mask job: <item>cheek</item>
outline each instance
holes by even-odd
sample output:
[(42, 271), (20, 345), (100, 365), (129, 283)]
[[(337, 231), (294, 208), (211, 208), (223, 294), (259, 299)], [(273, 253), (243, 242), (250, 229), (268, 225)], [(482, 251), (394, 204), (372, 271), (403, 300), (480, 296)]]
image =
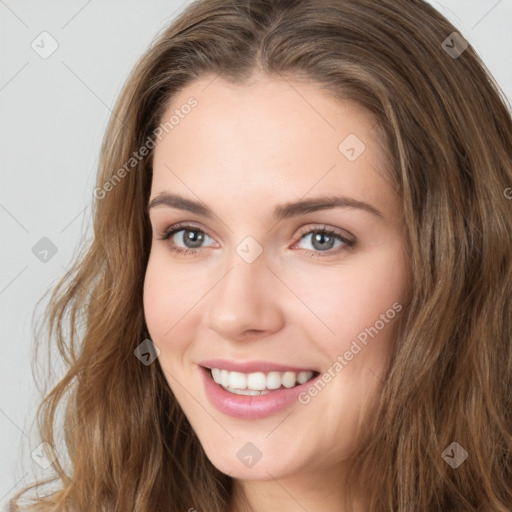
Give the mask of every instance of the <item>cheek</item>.
[(179, 313), (183, 307), (184, 297), (186, 290), (177, 279), (177, 273), (169, 271), (169, 266), (165, 261), (158, 250), (152, 250), (147, 267), (144, 282), (143, 298), (144, 312), (147, 326), (153, 341), (161, 348), (162, 342), (173, 334), (176, 327), (172, 327), (177, 323)]
[(161, 271), (158, 261), (151, 253), (148, 263), (144, 280), (143, 299), (144, 314), (147, 326), (153, 341), (157, 341), (163, 331), (166, 316), (165, 312), (168, 311), (168, 304), (169, 296), (165, 292), (167, 283)]
[(395, 275), (391, 268), (376, 271), (354, 274), (347, 283), (348, 294), (342, 294), (342, 308), (344, 313), (339, 319), (338, 324), (350, 326), (351, 335), (355, 337), (372, 326), (376, 326), (379, 330), (383, 330), (383, 325), (388, 325), (396, 315), (396, 309), (402, 309), (398, 306), (393, 307), (397, 302), (402, 306), (405, 288), (402, 276)]
[(160, 362), (164, 367), (169, 369), (176, 366), (176, 362), (184, 353), (196, 337), (196, 330), (200, 323), (199, 318), (201, 308), (197, 306), (204, 294), (204, 284), (198, 285), (202, 278), (193, 271), (193, 266), (185, 265), (181, 267), (169, 264), (169, 257), (162, 248), (156, 247), (151, 251), (144, 279), (143, 299), (144, 315), (151, 340), (157, 345), (161, 352), (159, 358)]
[(399, 309), (403, 309), (403, 302), (407, 288), (407, 281), (404, 261), (399, 250), (393, 251), (383, 250), (381, 254), (373, 254), (367, 258), (361, 258), (353, 263), (340, 267), (338, 271), (329, 270), (316, 273), (313, 282), (310, 275), (296, 281), (297, 293), (315, 314), (314, 322), (319, 326), (317, 340), (322, 342), (329, 353), (334, 354), (348, 344), (361, 333), (364, 339), (365, 330), (377, 324), (380, 340), (392, 335), (390, 326), (394, 324), (393, 320), (397, 315)]

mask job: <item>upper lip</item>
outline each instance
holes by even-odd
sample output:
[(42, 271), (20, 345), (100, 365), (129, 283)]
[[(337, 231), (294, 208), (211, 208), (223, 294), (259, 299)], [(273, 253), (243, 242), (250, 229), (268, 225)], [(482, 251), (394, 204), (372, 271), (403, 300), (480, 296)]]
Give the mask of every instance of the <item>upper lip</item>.
[(266, 373), (266, 372), (275, 371), (283, 372), (290, 371), (298, 373), (304, 371), (316, 371), (309, 367), (302, 368), (289, 366), (266, 361), (233, 361), (222, 359), (208, 359), (210, 360), (205, 360), (198, 363), (199, 365), (210, 369), (215, 368), (244, 373), (258, 372), (258, 371)]

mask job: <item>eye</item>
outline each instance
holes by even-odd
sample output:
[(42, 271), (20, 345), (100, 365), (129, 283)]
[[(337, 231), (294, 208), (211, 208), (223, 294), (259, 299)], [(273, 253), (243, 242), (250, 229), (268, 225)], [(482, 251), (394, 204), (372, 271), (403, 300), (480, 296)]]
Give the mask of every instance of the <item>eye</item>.
[[(181, 254), (198, 254), (198, 249), (200, 249), (202, 244), (206, 238), (211, 239), (204, 231), (192, 225), (184, 224), (177, 224), (166, 230), (163, 236), (159, 237), (160, 240), (171, 240), (170, 249), (174, 252)], [(174, 237), (184, 245), (184, 247), (176, 246), (176, 241), (172, 240)], [(181, 234), (175, 237), (179, 233)]]
[(306, 252), (315, 257), (330, 256), (339, 252), (350, 249), (356, 245), (355, 240), (348, 238), (341, 233), (324, 225), (323, 227), (314, 228), (304, 232), (301, 235), (300, 241), (309, 239), (309, 246), (313, 249), (306, 249)]

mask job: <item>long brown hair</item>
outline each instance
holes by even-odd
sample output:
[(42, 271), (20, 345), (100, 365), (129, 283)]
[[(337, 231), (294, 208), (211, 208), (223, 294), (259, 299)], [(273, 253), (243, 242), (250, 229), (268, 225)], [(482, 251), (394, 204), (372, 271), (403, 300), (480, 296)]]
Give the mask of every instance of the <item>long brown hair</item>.
[[(256, 68), (271, 76), (312, 81), (336, 97), (357, 102), (376, 117), (388, 150), (390, 179), (403, 200), (405, 237), (412, 271), (410, 294), (378, 405), (354, 456), (347, 489), (362, 489), (371, 512), (512, 511), (512, 188), (512, 111), (504, 95), (471, 45), (457, 56), (452, 49), (462, 49), (454, 26), (423, 0), (206, 0), (191, 3), (139, 60), (120, 95), (103, 141), (94, 204), (94, 238), (55, 289), (47, 310), (48, 331), (69, 369), (43, 401), (38, 413), (42, 441), (55, 446), (54, 432), (64, 432), (68, 458), (54, 461), (56, 489), (34, 500), (34, 511), (197, 511), (227, 512), (233, 495), (232, 479), (212, 466), (165, 380), (159, 364), (143, 365), (134, 355), (134, 349), (147, 337), (142, 304), (143, 281), (151, 243), (151, 230), (146, 211), (152, 176), (151, 150), (144, 158), (133, 156), (153, 139), (171, 98), (188, 83), (209, 72), (243, 85)], [(442, 454), (455, 441), (469, 454), (466, 460), (454, 469)], [(58, 406), (65, 404), (65, 425), (56, 428)], [(17, 494), (10, 504), (10, 511), (19, 510), (15, 502), (38, 482)]]

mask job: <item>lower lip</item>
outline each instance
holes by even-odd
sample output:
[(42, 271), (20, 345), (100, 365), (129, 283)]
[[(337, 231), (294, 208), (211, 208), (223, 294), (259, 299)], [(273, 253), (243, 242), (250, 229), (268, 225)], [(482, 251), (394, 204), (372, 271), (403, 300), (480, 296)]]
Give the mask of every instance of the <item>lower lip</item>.
[(292, 388), (273, 391), (263, 395), (253, 396), (235, 394), (227, 391), (214, 381), (211, 375), (210, 370), (200, 366), (203, 377), (206, 393), (211, 403), (221, 412), (230, 416), (245, 419), (258, 419), (267, 417), (277, 413), (285, 409), (293, 403), (297, 401), (298, 395), (312, 385), (321, 375), (314, 378), (305, 383)]

